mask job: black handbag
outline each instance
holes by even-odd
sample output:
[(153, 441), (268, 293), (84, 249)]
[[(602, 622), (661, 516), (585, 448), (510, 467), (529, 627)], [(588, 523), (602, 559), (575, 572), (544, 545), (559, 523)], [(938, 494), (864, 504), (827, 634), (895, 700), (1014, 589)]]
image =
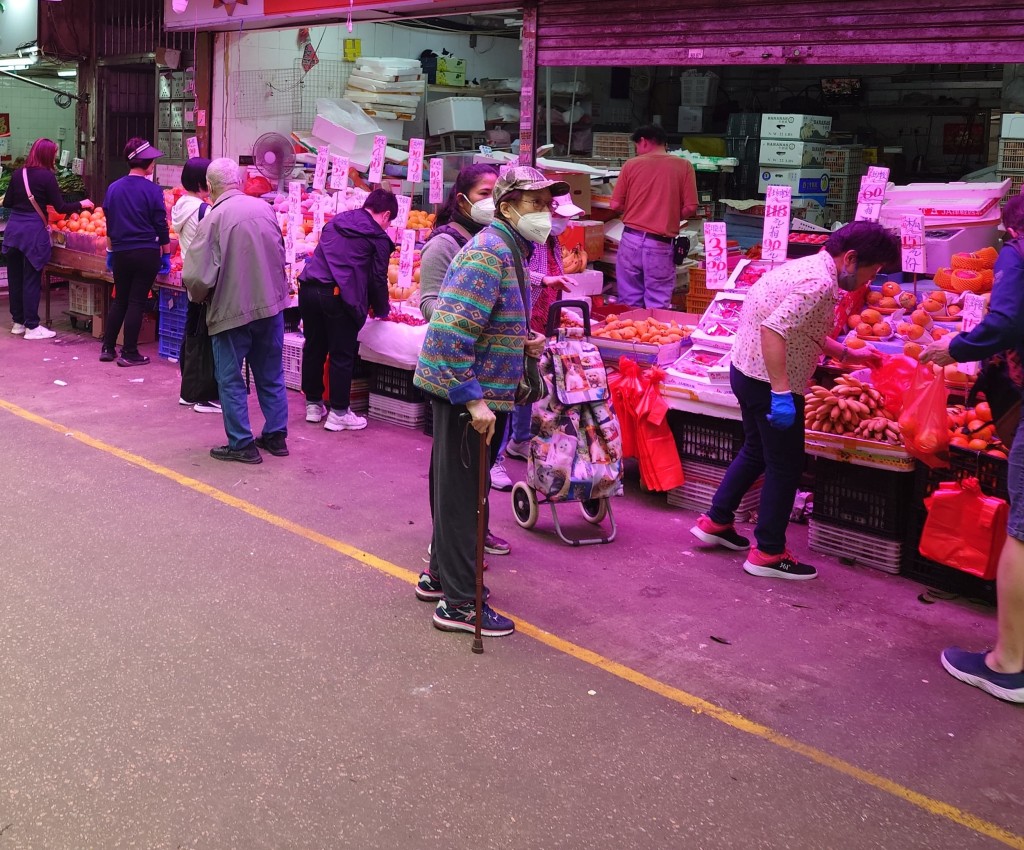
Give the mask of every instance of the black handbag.
[[(547, 393), (546, 386), (541, 376), (539, 368), (539, 358), (535, 358), (524, 353), (524, 364), (523, 373), (516, 388), (515, 403), (518, 406), (532, 405), (545, 397)], [(500, 228), (494, 226), (493, 230), (501, 237), (512, 253), (521, 295), (525, 312), (528, 307), (529, 299), (526, 287), (521, 255), (513, 240)], [(527, 316), (527, 327), (529, 330), (529, 316)]]
[(179, 364), (181, 372), (181, 397), (189, 402), (196, 402), (214, 400), (218, 398), (219, 392), (215, 374), (212, 340), (209, 336), (206, 317), (207, 304), (199, 304), (197, 309), (190, 309), (179, 357)]

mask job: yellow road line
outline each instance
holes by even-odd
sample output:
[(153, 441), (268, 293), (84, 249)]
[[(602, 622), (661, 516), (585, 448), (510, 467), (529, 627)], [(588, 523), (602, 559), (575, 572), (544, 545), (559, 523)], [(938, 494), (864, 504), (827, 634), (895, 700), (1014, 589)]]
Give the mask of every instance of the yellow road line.
[[(761, 739), (784, 750), (797, 754), (838, 773), (903, 800), (933, 815), (948, 820), (1017, 850), (1024, 850), (1024, 837), (945, 802), (935, 799), (776, 731), (771, 728), (565, 640), (516, 617), (517, 631), (532, 638), (557, 651), (713, 719), (736, 730)], [(318, 544), (400, 580), (414, 585), (418, 574), (367, 552), (270, 512), (252, 503), (142, 457), (40, 416), (0, 398), (0, 408), (23, 419), (74, 439), (86, 445), (153, 473), (314, 543)]]

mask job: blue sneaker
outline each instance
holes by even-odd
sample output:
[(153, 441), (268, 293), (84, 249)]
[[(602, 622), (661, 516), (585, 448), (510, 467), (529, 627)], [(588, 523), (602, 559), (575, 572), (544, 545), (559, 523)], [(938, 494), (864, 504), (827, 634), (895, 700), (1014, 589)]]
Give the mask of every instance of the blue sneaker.
[[(472, 602), (459, 605), (450, 605), (443, 598), (438, 604), (433, 616), (433, 623), (436, 628), (443, 631), (459, 631), (475, 633), (475, 606)], [(497, 613), (485, 603), (482, 614), (481, 635), (489, 637), (499, 637), (511, 635), (514, 631), (515, 625), (513, 621)]]
[[(427, 602), (436, 602), (444, 598), (444, 594), (440, 581), (432, 577), (428, 571), (425, 571), (420, 574), (415, 591), (416, 596), (419, 600)], [(484, 585), (483, 592), (483, 597), (484, 601), (488, 601), (490, 593), (488, 588)]]
[(957, 648), (948, 648), (941, 655), (941, 663), (948, 673), (961, 681), (981, 689), (999, 699), (1010, 702), (1024, 704), (1024, 673), (1008, 674), (994, 671), (985, 664), (986, 652), (974, 653)]

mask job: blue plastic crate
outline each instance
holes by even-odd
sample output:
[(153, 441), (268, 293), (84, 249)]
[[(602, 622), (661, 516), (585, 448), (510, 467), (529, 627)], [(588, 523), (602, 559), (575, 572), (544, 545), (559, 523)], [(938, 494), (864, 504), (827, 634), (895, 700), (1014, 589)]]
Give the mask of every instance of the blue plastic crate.
[(161, 311), (159, 317), (159, 336), (167, 335), (176, 337), (179, 341), (184, 338), (186, 328), (187, 318), (185, 313), (167, 312)]
[(156, 286), (159, 309), (162, 320), (165, 315), (179, 315), (184, 319), (187, 313), (188, 297), (184, 290), (172, 287)]
[(158, 352), (159, 356), (169, 359), (177, 360), (179, 359), (183, 336), (177, 336), (173, 334), (168, 334), (161, 330), (158, 340)]

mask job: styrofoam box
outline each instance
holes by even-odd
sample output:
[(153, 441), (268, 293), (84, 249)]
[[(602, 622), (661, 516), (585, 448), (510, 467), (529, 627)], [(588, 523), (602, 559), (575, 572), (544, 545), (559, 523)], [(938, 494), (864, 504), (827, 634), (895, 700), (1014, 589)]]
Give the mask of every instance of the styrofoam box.
[(450, 97), (427, 102), (426, 110), (428, 131), (433, 136), (454, 132), (478, 132), (484, 130), (484, 111), (482, 99), (473, 97)]
[(787, 185), (792, 188), (793, 194), (808, 195), (827, 195), (830, 179), (828, 173), (821, 169), (802, 169), (798, 168), (782, 169), (762, 168), (759, 176), (758, 193), (765, 193), (767, 185)]
[(802, 168), (824, 168), (824, 158), (826, 146), (820, 143), (803, 142), (794, 140), (761, 140), (759, 152), (759, 165), (777, 167), (784, 166)]
[(831, 117), (800, 114), (767, 113), (762, 116), (761, 131), (761, 139), (790, 139), (806, 141), (824, 141), (830, 133), (832, 121)]
[(694, 106), (680, 106), (678, 110), (677, 127), (677, 132), (682, 133), (698, 133), (703, 131), (704, 123), (704, 107)]
[(573, 284), (564, 297), (571, 298), (582, 295), (594, 295), (602, 293), (604, 279), (603, 272), (596, 270), (588, 269), (579, 273), (573, 273), (565, 275)]
[(1001, 132), (1000, 134), (1001, 138), (1020, 139), (1024, 139), (1024, 113), (1013, 113), (1002, 115)]
[(313, 120), (312, 135), (337, 148), (346, 155), (367, 162), (372, 152), (375, 133), (368, 133), (358, 134), (349, 129), (334, 123), (319, 115)]

